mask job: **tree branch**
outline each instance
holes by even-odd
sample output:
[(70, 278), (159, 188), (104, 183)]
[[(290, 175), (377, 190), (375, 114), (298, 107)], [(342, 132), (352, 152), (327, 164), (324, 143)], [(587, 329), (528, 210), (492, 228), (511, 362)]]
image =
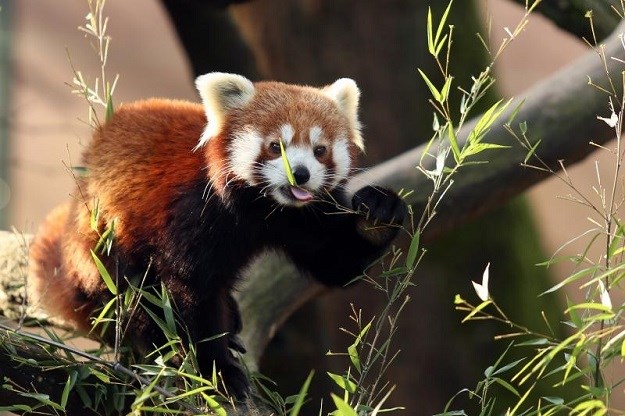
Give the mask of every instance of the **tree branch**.
[[(542, 141), (537, 153), (554, 168), (558, 169), (558, 160), (564, 160), (569, 165), (581, 160), (597, 149), (588, 142), (603, 143), (615, 138), (614, 130), (596, 119), (597, 114), (608, 114), (608, 97), (587, 83), (589, 77), (598, 85), (609, 85), (608, 75), (599, 56), (594, 52), (589, 52), (569, 66), (526, 91), (521, 99), (514, 100), (500, 119), (505, 121), (523, 99), (524, 104), (516, 117), (517, 122), (526, 121), (529, 128), (528, 135)], [(438, 208), (438, 213), (422, 238), (424, 242), (433, 241), (452, 228), (507, 201), (548, 176), (543, 173), (520, 167), (527, 153), (500, 123), (491, 129), (483, 141), (509, 146), (506, 150), (490, 151), (480, 155), (481, 160), (488, 159), (488, 164), (464, 167)], [(264, 267), (254, 267), (241, 298), (248, 298), (254, 309), (242, 311), (247, 327), (242, 337), (251, 350), (265, 346), (272, 333), (249, 330), (249, 323), (252, 319), (255, 327), (272, 328), (277, 311), (285, 311), (277, 322), (282, 322), (293, 308), (294, 303), (311, 297), (320, 289), (309, 280), (298, 280), (299, 289), (287, 292), (270, 289), (284, 286), (284, 281), (293, 279), (291, 272), (284, 272), (285, 262), (270, 256)], [(352, 190), (368, 182), (397, 189), (414, 189), (408, 200), (418, 214), (430, 196), (431, 184), (416, 168), (425, 149), (425, 145), (404, 153), (356, 176), (350, 183)], [(622, 22), (606, 44), (607, 70), (619, 80), (623, 64), (609, 57), (625, 60), (625, 53), (619, 37), (625, 28)], [(475, 117), (458, 135), (461, 147), (479, 117)], [(273, 308), (272, 315), (259, 313)], [(252, 294), (263, 293), (258, 301)], [(262, 350), (253, 352), (254, 357), (262, 354)]]
[[(606, 43), (607, 73), (597, 53), (591, 52), (563, 70), (524, 93), (524, 104), (516, 116), (515, 122), (527, 121), (529, 137), (542, 140), (538, 153), (548, 164), (557, 169), (561, 159), (569, 165), (584, 158), (596, 148), (588, 142), (605, 143), (615, 137), (614, 130), (595, 118), (599, 115), (608, 115), (608, 96), (588, 84), (588, 76), (596, 84), (606, 87), (610, 85), (608, 74), (614, 74), (619, 83), (623, 64), (612, 57), (625, 61), (625, 54), (619, 35), (625, 28), (623, 22)], [(488, 158), (488, 164), (463, 168), (452, 187), (439, 206), (435, 219), (421, 240), (431, 242), (455, 226), (500, 204), (547, 177), (544, 173), (519, 167), (526, 154), (500, 123), (492, 128), (484, 141), (509, 146), (506, 150), (488, 151), (481, 159)], [(248, 360), (253, 366), (257, 363), (267, 343), (281, 323), (301, 304), (323, 290), (309, 279), (296, 279), (297, 271), (280, 256), (268, 255), (250, 269), (246, 285), (241, 291), (239, 300), (245, 324), (242, 336), (248, 348)], [(355, 188), (364, 183), (374, 183), (395, 188), (415, 189), (408, 199), (417, 212), (425, 206), (431, 187), (427, 179), (415, 169), (425, 148), (420, 146), (356, 176), (350, 184)], [(18, 320), (24, 314), (25, 252), (28, 239), (5, 232), (0, 232), (0, 313)], [(477, 121), (478, 116), (459, 133), (459, 141), (464, 142), (471, 128)], [(0, 369), (16, 367), (5, 354), (0, 354)], [(521, 101), (517, 98), (500, 119), (505, 121)], [(25, 350), (20, 352), (26, 358), (30, 352)], [(29, 309), (28, 314), (36, 313)]]
[[(591, 42), (593, 41), (593, 35), (589, 21), (586, 15), (586, 11), (592, 11), (592, 18), (598, 42), (609, 36), (619, 23), (620, 19), (614, 8), (619, 11), (621, 7), (619, 0), (542, 0), (537, 7), (536, 10), (542, 14), (563, 30)], [(527, 0), (512, 0), (525, 7)]]

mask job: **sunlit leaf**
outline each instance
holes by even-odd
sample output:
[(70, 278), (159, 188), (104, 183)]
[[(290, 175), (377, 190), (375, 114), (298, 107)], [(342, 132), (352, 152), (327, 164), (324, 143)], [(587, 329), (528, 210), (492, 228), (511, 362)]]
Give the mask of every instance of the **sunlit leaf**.
[(291, 186), (295, 186), (297, 185), (291, 168), (290, 163), (286, 155), (286, 153), (282, 140), (279, 141), (279, 142), (281, 154), (281, 159), (282, 157), (283, 164), (287, 177), (288, 181)]
[(108, 289), (113, 295), (117, 295), (118, 291), (116, 286), (111, 277), (105, 266), (94, 252), (93, 250), (90, 250), (92, 257), (97, 268), (104, 282)]
[(441, 94), (427, 76), (421, 69), (418, 69), (418, 71), (428, 87), (432, 95), (436, 101), (441, 102)]
[(354, 409), (342, 399), (336, 395), (332, 393), (331, 396), (337, 409), (338, 413), (333, 413), (338, 416), (359, 416)]
[(328, 375), (340, 388), (349, 393), (352, 394), (356, 392), (357, 385), (353, 382), (345, 377), (340, 375), (331, 373), (332, 372), (327, 372)]
[(314, 375), (314, 370), (309, 373), (307, 378), (301, 388), (297, 396), (297, 398), (289, 415), (290, 416), (298, 416), (305, 399), (312, 379)]

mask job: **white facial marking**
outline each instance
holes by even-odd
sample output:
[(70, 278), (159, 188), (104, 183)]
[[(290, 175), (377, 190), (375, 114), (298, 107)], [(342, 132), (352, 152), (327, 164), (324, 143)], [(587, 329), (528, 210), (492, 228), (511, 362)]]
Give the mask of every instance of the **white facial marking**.
[(300, 166), (307, 168), (310, 174), (310, 178), (307, 183), (302, 186), (313, 191), (318, 189), (322, 186), (325, 172), (325, 165), (321, 164), (314, 156), (311, 148), (307, 146), (305, 147), (294, 146), (286, 149), (286, 155), (293, 170)]
[(318, 143), (323, 136), (323, 130), (318, 126), (314, 126), (310, 128), (309, 134), (309, 138), (311, 143), (313, 147)]
[(290, 144), (294, 135), (294, 131), (293, 127), (289, 124), (285, 124), (280, 127), (280, 135), (284, 145), (286, 146)]
[(263, 139), (260, 134), (251, 127), (247, 126), (243, 131), (236, 133), (234, 138), (231, 142), (229, 150), (231, 155), (231, 168), (233, 173), (250, 184), (256, 184), (254, 172), (256, 168), (257, 160), (261, 152), (263, 143)]
[(333, 186), (337, 184), (342, 180), (348, 177), (349, 171), (351, 164), (351, 160), (348, 147), (348, 140), (343, 138), (336, 140), (332, 148), (332, 152), (333, 158), (335, 165), (335, 172), (332, 181)]
[(248, 104), (255, 94), (255, 89), (253, 83), (246, 78), (239, 75), (215, 72), (199, 76), (196, 80), (196, 86), (202, 99), (208, 123), (204, 130), (194, 151), (200, 148), (205, 144), (213, 137), (219, 134), (223, 126), (226, 115), (230, 110), (242, 108)]
[[(319, 191), (323, 184), (326, 171), (326, 167), (315, 158), (311, 147), (307, 146), (290, 146), (285, 149), (287, 158), (293, 170), (301, 166), (307, 168), (310, 174), (310, 179), (301, 187), (307, 190), (313, 192)], [(284, 188), (289, 186), (289, 182), (281, 158), (277, 158), (265, 162), (261, 170), (261, 174), (266, 182), (271, 192), (271, 196), (278, 202), (285, 205), (302, 205), (302, 203), (286, 196), (282, 193)]]

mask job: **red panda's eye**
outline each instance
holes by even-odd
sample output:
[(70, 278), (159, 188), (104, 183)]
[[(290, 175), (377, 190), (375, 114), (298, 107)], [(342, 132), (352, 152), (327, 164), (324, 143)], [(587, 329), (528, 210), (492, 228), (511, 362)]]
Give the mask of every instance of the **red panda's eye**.
[(280, 144), (277, 142), (274, 141), (269, 144), (269, 149), (272, 153), (277, 154), (281, 154)]
[(315, 156), (317, 157), (321, 157), (326, 154), (327, 149), (326, 146), (316, 146), (313, 150)]

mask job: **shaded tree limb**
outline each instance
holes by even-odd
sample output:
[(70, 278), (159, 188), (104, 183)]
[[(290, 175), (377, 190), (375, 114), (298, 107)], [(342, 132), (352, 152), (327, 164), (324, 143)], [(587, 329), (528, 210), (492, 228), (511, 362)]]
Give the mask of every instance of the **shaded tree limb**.
[[(621, 7), (619, 0), (542, 0), (535, 9), (542, 14), (563, 30), (577, 37), (593, 42), (593, 35), (588, 17), (586, 17), (586, 11), (592, 11), (592, 17), (597, 41), (601, 41), (610, 35), (619, 23), (620, 19), (613, 7), (620, 11)], [(525, 7), (527, 0), (512, 0)], [(530, 6), (534, 0), (529, 0)]]
[[(588, 142), (604, 143), (614, 138), (614, 131), (595, 117), (609, 113), (606, 94), (587, 84), (588, 76), (597, 85), (608, 87), (611, 82), (602, 62), (595, 52), (590, 52), (570, 66), (533, 87), (524, 94), (525, 102), (516, 117), (516, 122), (527, 121), (530, 139), (543, 139), (537, 153), (554, 169), (558, 169), (560, 159), (569, 165), (586, 157), (596, 148)], [(465, 167), (439, 206), (434, 220), (423, 237), (424, 242), (431, 242), (455, 226), (500, 204), (547, 177), (543, 172), (525, 169), (520, 166), (526, 153), (500, 123), (493, 127), (484, 140), (511, 147), (506, 150), (489, 151), (479, 158), (489, 160), (487, 165)], [(276, 328), (303, 302), (319, 293), (323, 289), (310, 280), (297, 278), (297, 271), (281, 257), (269, 255), (250, 270), (246, 286), (242, 288), (239, 298), (244, 321), (243, 337), (248, 349), (248, 362), (255, 365)], [(425, 149), (422, 145), (385, 162), (355, 177), (351, 184), (355, 188), (370, 182), (389, 187), (415, 189), (408, 199), (417, 212), (425, 206), (431, 189), (427, 179), (415, 169)], [(0, 313), (18, 320), (24, 313), (23, 297), (25, 277), (24, 256), (25, 244), (13, 234), (0, 232)], [(611, 57), (625, 60), (625, 54), (619, 35), (625, 28), (623, 22), (606, 43), (607, 68), (610, 74), (620, 74), (624, 64)], [(15, 369), (15, 363), (3, 352), (0, 356), (0, 369)], [(458, 135), (462, 145), (479, 117), (466, 125)], [(515, 100), (500, 119), (505, 121), (521, 100)], [(32, 351), (25, 349), (18, 352), (24, 357), (32, 356)], [(8, 398), (0, 394), (0, 404)], [(52, 396), (59, 391), (45, 392)]]
[[(516, 122), (527, 121), (529, 137), (534, 140), (543, 139), (537, 153), (555, 170), (559, 169), (559, 160), (565, 160), (568, 166), (581, 160), (597, 149), (589, 141), (599, 144), (615, 139), (615, 131), (596, 119), (597, 114), (608, 114), (608, 96), (588, 84), (588, 76), (595, 84), (607, 86), (609, 81), (600, 57), (594, 52), (589, 52), (569, 66), (531, 88), (511, 103), (501, 117), (504, 122), (521, 101), (526, 101), (516, 117)], [(438, 207), (437, 214), (421, 240), (427, 243), (433, 241), (454, 227), (507, 201), (547, 177), (546, 173), (520, 167), (527, 153), (505, 129), (500, 122), (491, 129), (483, 141), (509, 146), (509, 149), (490, 151), (479, 155), (481, 160), (487, 160), (489, 164), (463, 167), (455, 182)], [(292, 311), (294, 302), (309, 298), (319, 291), (319, 287), (307, 279), (308, 285), (300, 284), (298, 292), (273, 290), (284, 285), (284, 280), (294, 279), (290, 273), (283, 274), (284, 261), (271, 257), (260, 267), (254, 267), (241, 298), (247, 298), (252, 292), (259, 299), (271, 299), (268, 303), (252, 301), (242, 311), (246, 326), (252, 319), (257, 328), (271, 328), (275, 322), (283, 322), (286, 317), (281, 311)], [(407, 199), (417, 213), (425, 207), (432, 188), (428, 180), (416, 168), (426, 147), (419, 146), (357, 175), (350, 183), (353, 190), (368, 182), (397, 189), (403, 188), (415, 190)], [(243, 338), (252, 356), (260, 356), (270, 333), (244, 330)], [(625, 53), (619, 36), (625, 29), (623, 22), (608, 41), (606, 47), (606, 56), (625, 60)], [(607, 68), (619, 80), (623, 64), (608, 57)], [(458, 138), (461, 147), (479, 117), (476, 117), (459, 132)]]

